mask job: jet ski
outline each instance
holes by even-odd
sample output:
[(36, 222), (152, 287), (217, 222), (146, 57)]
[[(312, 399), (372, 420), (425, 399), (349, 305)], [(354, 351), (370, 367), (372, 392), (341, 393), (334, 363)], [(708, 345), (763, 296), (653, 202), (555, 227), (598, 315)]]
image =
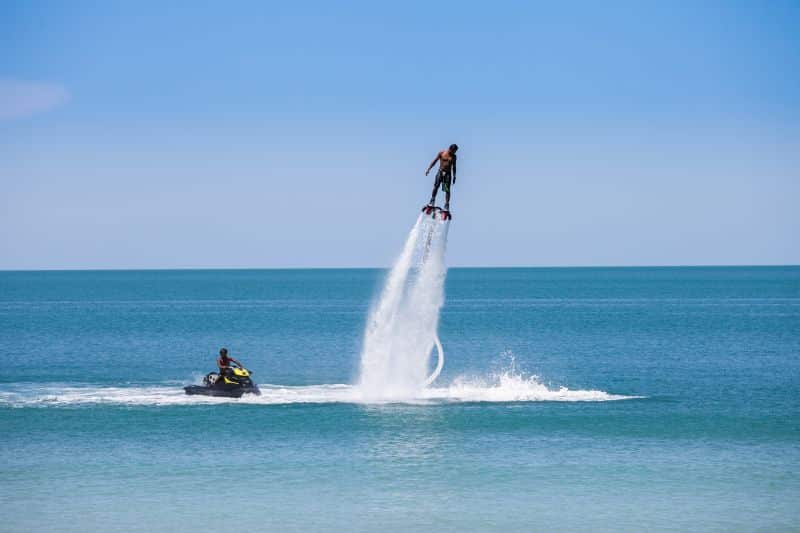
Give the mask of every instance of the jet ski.
[(206, 375), (203, 380), (203, 385), (192, 385), (184, 387), (186, 394), (191, 395), (198, 395), (217, 396), (239, 398), (246, 393), (251, 393), (256, 395), (260, 395), (261, 391), (251, 378), (251, 372), (244, 368), (232, 367), (223, 374), (215, 372), (211, 372)]
[(437, 206), (434, 206), (430, 204), (426, 204), (422, 209), (422, 212), (434, 219), (438, 218), (443, 221), (452, 219), (450, 211)]

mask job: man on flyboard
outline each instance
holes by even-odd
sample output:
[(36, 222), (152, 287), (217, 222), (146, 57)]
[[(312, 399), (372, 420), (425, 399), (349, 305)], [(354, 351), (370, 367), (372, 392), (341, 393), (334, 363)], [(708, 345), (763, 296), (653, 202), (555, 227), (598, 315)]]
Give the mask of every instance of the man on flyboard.
[(451, 191), (451, 185), (456, 183), (456, 164), (457, 158), (456, 153), (459, 147), (455, 144), (451, 144), (448, 149), (440, 151), (430, 164), (425, 173), (426, 177), (438, 161), (439, 165), (430, 201), (423, 209), (427, 214), (431, 214), (434, 210), (439, 209), (434, 206), (439, 187), (445, 192), (445, 205), (442, 213), (444, 219), (450, 219), (449, 207)]

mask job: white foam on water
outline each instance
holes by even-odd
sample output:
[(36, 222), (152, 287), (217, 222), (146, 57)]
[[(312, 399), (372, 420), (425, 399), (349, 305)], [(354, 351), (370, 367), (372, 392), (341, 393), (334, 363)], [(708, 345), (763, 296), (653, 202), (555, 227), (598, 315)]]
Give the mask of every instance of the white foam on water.
[(523, 377), (519, 375), (503, 374), (495, 379), (467, 378), (456, 379), (450, 386), (441, 388), (429, 388), (424, 392), (427, 399), (449, 402), (527, 402), (546, 401), (569, 402), (591, 402), (632, 399), (637, 397), (631, 396), (617, 395), (598, 390), (573, 390), (562, 386), (553, 389), (540, 382), (536, 376)]
[(103, 386), (59, 384), (17, 384), (0, 386), (0, 407), (58, 407), (104, 405), (129, 406), (160, 406), (222, 404), (228, 403), (266, 405), (311, 404), (376, 404), (395, 403), (418, 404), (441, 404), (471, 402), (594, 402), (632, 399), (641, 397), (612, 394), (598, 390), (575, 390), (564, 387), (551, 388), (540, 382), (537, 376), (523, 374), (510, 369), (487, 377), (458, 377), (446, 386), (419, 389), (414, 396), (402, 398), (376, 398), (364, 394), (360, 386), (344, 384), (326, 384), (301, 386), (261, 385), (261, 396), (246, 394), (239, 399), (185, 394), (181, 384), (149, 386)]

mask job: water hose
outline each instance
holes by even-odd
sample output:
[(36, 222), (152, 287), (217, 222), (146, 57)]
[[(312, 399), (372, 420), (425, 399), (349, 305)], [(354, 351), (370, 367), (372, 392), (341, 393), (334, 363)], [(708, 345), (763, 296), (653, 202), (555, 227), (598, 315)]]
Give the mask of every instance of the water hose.
[(442, 345), (437, 335), (435, 335), (434, 340), (435, 346), (437, 350), (438, 354), (437, 366), (433, 371), (428, 377), (424, 383), (424, 387), (430, 386), (438, 377), (442, 370), (444, 362), (444, 357)]

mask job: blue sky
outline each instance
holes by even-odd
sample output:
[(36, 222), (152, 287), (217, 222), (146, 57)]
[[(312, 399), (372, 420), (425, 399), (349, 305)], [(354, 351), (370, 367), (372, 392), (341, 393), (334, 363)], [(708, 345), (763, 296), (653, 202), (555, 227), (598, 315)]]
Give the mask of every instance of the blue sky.
[(433, 184), (423, 171), (437, 150), (457, 141), (461, 148), (448, 259), (451, 265), (581, 265), (800, 264), (800, 209), (800, 5), (796, 2), (677, 2), (439, 3), (221, 2), (213, 3), (8, 1), (0, 6), (0, 269), (95, 268), (384, 266), (390, 263)]

